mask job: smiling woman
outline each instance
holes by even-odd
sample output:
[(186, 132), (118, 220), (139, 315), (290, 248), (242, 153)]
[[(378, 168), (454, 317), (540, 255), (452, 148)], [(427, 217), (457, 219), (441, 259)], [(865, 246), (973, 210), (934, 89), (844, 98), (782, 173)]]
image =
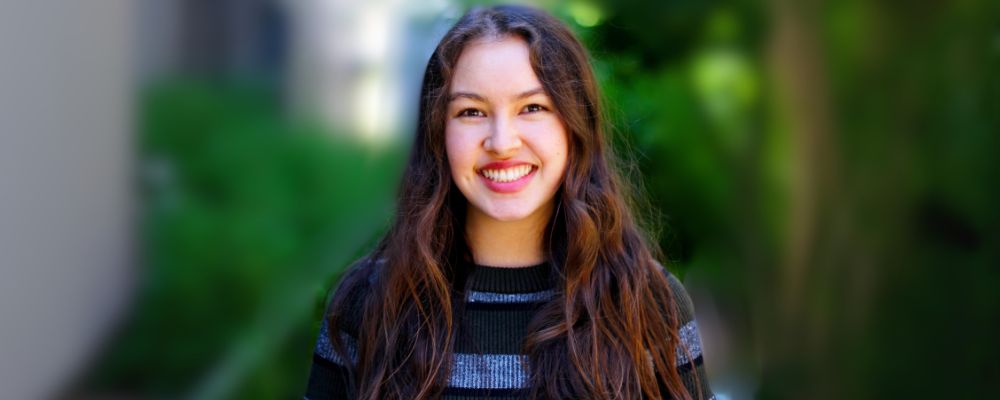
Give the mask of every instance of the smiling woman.
[(690, 300), (681, 284), (655, 261), (656, 252), (636, 224), (621, 180), (610, 166), (596, 83), (584, 48), (563, 23), (533, 8), (502, 6), (470, 11), (445, 35), (428, 63), (421, 92), (419, 127), (399, 193), (397, 218), (372, 255), (356, 262), (335, 292), (318, 338), (306, 397), (379, 399), (472, 398), (704, 399), (712, 397), (704, 373), (699, 335)]
[[(553, 200), (565, 170), (568, 148), (566, 128), (532, 69), (527, 43), (517, 35), (498, 38), (483, 38), (467, 44), (455, 67), (445, 130), (445, 141), (452, 178), (456, 186), (469, 203), (465, 228), (475, 262), (484, 265), (505, 266), (532, 265), (543, 261), (542, 234), (553, 212)], [(509, 251), (521, 247), (528, 251)]]

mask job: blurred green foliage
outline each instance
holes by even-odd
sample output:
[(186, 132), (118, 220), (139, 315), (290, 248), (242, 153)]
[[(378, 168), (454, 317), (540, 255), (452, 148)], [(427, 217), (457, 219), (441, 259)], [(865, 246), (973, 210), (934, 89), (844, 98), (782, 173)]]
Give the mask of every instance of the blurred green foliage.
[(665, 216), (661, 243), (677, 273), (695, 274), (711, 295), (724, 323), (729, 365), (708, 365), (718, 393), (737, 398), (968, 398), (988, 395), (1000, 373), (1000, 346), (994, 344), (1000, 312), (1000, 212), (998, 108), (1000, 50), (996, 47), (998, 4), (973, 1), (912, 5), (855, 0), (833, 2), (659, 1), (581, 1), (600, 11), (602, 23), (590, 29), (566, 6), (567, 21), (575, 22), (592, 50), (622, 146), (634, 148), (646, 189)]
[(172, 81), (148, 89), (141, 104), (139, 163), (141, 174), (143, 268), (132, 315), (91, 380), (96, 388), (165, 396), (226, 397), (271, 399), (286, 396), (302, 387), (316, 326), (313, 322), (334, 276), (384, 224), (391, 209), (391, 184), (401, 167), (401, 148), (378, 148), (307, 124), (292, 124), (281, 112), (276, 94), (258, 85), (197, 81)]

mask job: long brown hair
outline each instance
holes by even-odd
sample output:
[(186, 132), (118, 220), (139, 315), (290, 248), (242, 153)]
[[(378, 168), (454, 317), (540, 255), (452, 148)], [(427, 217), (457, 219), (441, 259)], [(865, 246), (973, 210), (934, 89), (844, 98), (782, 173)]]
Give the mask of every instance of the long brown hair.
[[(364, 317), (358, 334), (357, 363), (351, 371), (354, 395), (362, 399), (417, 399), (438, 397), (446, 386), (456, 324), (462, 312), (468, 250), (464, 235), (465, 199), (453, 184), (444, 146), (444, 128), (450, 78), (463, 48), (472, 40), (516, 35), (528, 43), (531, 65), (568, 130), (570, 155), (544, 245), (557, 282), (553, 299), (543, 306), (531, 322), (523, 349), (530, 362), (530, 398), (665, 398), (689, 398), (676, 369), (675, 353), (679, 343), (677, 314), (667, 280), (654, 260), (654, 250), (637, 224), (622, 180), (616, 173), (608, 145), (597, 86), (585, 49), (564, 24), (542, 11), (517, 5), (475, 9), (464, 15), (444, 37), (429, 60), (422, 83), (416, 140), (400, 186), (396, 219), (370, 258), (382, 260), (376, 276), (370, 279), (372, 296), (351, 300), (349, 287), (358, 283), (345, 280), (333, 301), (330, 326), (338, 326), (348, 302), (361, 301)], [(330, 337), (336, 347), (343, 348), (337, 333)]]

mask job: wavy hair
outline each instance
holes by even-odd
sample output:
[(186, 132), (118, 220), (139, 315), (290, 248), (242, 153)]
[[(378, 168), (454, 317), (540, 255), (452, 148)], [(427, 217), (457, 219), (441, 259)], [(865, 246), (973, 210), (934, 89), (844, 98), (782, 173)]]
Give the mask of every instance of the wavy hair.
[[(679, 343), (677, 313), (667, 280), (655, 260), (656, 249), (640, 229), (629, 200), (628, 189), (613, 166), (598, 89), (585, 49), (566, 25), (544, 12), (519, 5), (471, 9), (445, 34), (428, 62), (422, 84), (415, 141), (398, 193), (396, 218), (370, 257), (384, 261), (369, 293), (378, 293), (362, 299), (363, 318), (358, 336), (357, 363), (350, 372), (354, 395), (362, 399), (418, 399), (439, 397), (447, 382), (457, 320), (461, 315), (469, 252), (464, 235), (466, 200), (453, 184), (444, 144), (445, 121), (450, 79), (463, 48), (476, 39), (517, 36), (527, 41), (532, 68), (566, 126), (569, 138), (568, 166), (555, 199), (556, 205), (543, 243), (556, 280), (555, 296), (532, 319), (523, 349), (530, 362), (530, 398), (673, 398), (690, 399), (677, 371), (675, 357)], [(338, 326), (347, 302), (356, 301), (343, 289), (333, 298), (330, 326)], [(348, 277), (342, 287), (350, 287), (365, 277)], [(344, 349), (336, 333), (331, 338), (336, 348)]]

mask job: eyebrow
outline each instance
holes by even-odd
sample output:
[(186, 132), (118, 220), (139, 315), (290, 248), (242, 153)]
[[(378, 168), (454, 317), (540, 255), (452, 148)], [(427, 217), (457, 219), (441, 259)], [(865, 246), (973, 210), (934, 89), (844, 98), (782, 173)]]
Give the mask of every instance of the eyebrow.
[[(453, 101), (459, 98), (468, 98), (473, 100), (482, 102), (486, 102), (486, 99), (482, 96), (478, 94), (470, 92), (454, 92), (449, 97), (449, 102)], [(526, 98), (538, 94), (544, 94), (544, 88), (538, 87), (520, 93), (514, 96), (514, 99), (518, 100)]]

